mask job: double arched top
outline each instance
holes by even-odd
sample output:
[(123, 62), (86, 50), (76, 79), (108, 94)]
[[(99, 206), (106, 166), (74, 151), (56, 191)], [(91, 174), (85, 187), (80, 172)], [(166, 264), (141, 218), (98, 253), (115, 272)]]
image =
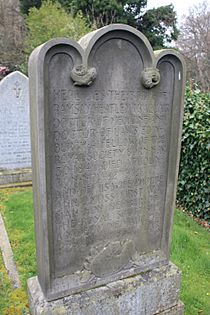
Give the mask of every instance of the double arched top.
[(30, 59), (38, 57), (41, 63), (49, 50), (57, 45), (65, 45), (72, 46), (81, 56), (83, 63), (88, 63), (89, 56), (94, 48), (99, 42), (104, 42), (111, 38), (128, 39), (128, 36), (132, 36), (135, 41), (134, 45), (135, 44), (141, 45), (141, 46), (147, 55), (146, 58), (146, 63), (154, 64), (155, 58), (152, 48), (149, 42), (145, 36), (140, 32), (134, 28), (130, 26), (122, 24), (111, 24), (113, 25), (106, 26), (94, 31), (89, 33), (83, 37), (78, 42), (65, 38), (56, 38), (49, 41), (39, 46), (35, 49), (31, 55)]
[[(78, 42), (64, 38), (53, 39), (35, 49), (30, 57), (29, 70), (33, 178), (34, 193), (37, 250), (39, 281), (47, 300), (51, 300), (89, 288), (104, 285), (112, 279), (120, 279), (167, 262), (168, 257), (172, 215), (174, 207), (180, 145), (183, 103), (185, 69), (183, 60), (179, 53), (173, 50), (165, 50), (153, 52), (150, 43), (144, 35), (130, 26), (119, 24), (113, 24), (87, 34)], [(80, 173), (77, 174), (77, 164), (72, 157), (73, 152), (84, 169), (82, 176), (90, 173), (90, 178), (95, 178), (95, 172), (98, 173), (104, 187), (104, 160), (108, 157), (103, 150), (109, 150), (109, 142), (101, 144), (106, 133), (108, 140), (113, 138), (113, 146), (125, 147), (125, 162), (122, 167), (123, 172), (116, 173), (116, 178), (132, 178), (135, 185), (137, 178), (141, 184), (146, 189), (143, 179), (152, 177), (156, 183), (156, 176), (161, 179), (157, 185), (160, 202), (157, 209), (156, 200), (151, 208), (154, 213), (152, 221), (154, 230), (149, 229), (150, 224), (148, 219), (150, 192), (145, 194), (145, 202), (141, 203), (141, 198), (135, 200), (137, 214), (132, 216), (133, 223), (139, 214), (139, 229), (133, 229), (132, 221), (123, 246), (121, 252), (126, 254), (116, 262), (116, 269), (107, 267), (106, 276), (91, 278), (86, 281), (82, 281), (84, 267), (83, 262), (90, 258), (88, 269), (97, 276), (93, 262), (97, 256), (87, 257), (89, 250), (97, 248), (97, 239), (91, 240), (88, 246), (85, 239), (96, 225), (94, 219), (84, 240), (82, 250), (86, 248), (81, 257), (74, 253), (68, 252), (69, 258), (65, 256), (67, 251), (60, 251), (57, 245), (58, 235), (53, 215), (62, 209), (57, 201), (60, 197), (54, 191), (63, 192), (63, 184), (74, 182), (76, 177), (80, 186)], [(89, 222), (88, 214), (102, 208), (89, 204), (88, 212), (81, 202), (79, 209), (82, 219), (73, 239), (78, 240), (86, 213)], [(123, 211), (128, 219), (130, 204), (130, 196), (125, 189), (123, 204), (126, 200)], [(130, 258), (135, 257), (135, 265), (131, 270), (127, 261), (127, 250)], [(115, 166), (114, 163), (107, 174), (107, 183), (113, 176)], [(83, 181), (95, 189), (98, 181)], [(107, 213), (111, 219), (112, 206), (107, 205)], [(152, 266), (145, 263), (152, 252), (152, 261)], [(63, 178), (67, 165), (70, 167), (65, 182)], [(63, 205), (64, 220), (68, 214), (66, 210), (69, 206)], [(117, 223), (113, 230), (116, 236), (120, 227)], [(117, 161), (119, 155), (124, 155), (120, 149), (118, 154), (112, 159)], [(95, 80), (94, 84), (89, 88), (79, 88), (76, 86), (88, 86)], [(100, 249), (99, 260), (103, 259), (104, 252)], [(71, 204), (70, 193), (65, 199)], [(105, 241), (109, 239), (108, 232), (104, 234)], [(113, 127), (113, 134), (109, 133), (109, 126)], [(134, 244), (138, 255), (133, 254)], [(69, 257), (74, 255), (72, 266)], [(112, 244), (119, 244), (116, 237)], [(89, 159), (95, 162), (89, 167)], [(67, 219), (68, 230), (72, 229)], [(66, 149), (65, 157), (59, 161)], [(68, 184), (68, 192), (73, 187)], [(121, 186), (118, 194), (121, 199)], [(83, 194), (83, 185), (79, 188)], [(125, 219), (122, 223), (123, 232)], [(115, 202), (118, 208), (118, 198)], [(79, 241), (74, 241), (76, 247)], [(124, 187), (127, 183), (122, 181)], [(92, 130), (97, 130), (92, 135)], [(110, 119), (110, 125), (106, 123)], [(119, 128), (115, 130), (117, 123)], [(74, 141), (74, 137), (80, 141)], [(119, 211), (115, 217), (119, 217)]]
[(34, 50), (30, 57), (29, 63), (29, 67), (33, 67), (34, 61), (36, 64), (37, 70), (42, 71), (45, 60), (47, 56), (60, 52), (61, 45), (63, 53), (65, 49), (68, 54), (70, 53), (75, 67), (71, 76), (76, 85), (90, 85), (95, 79), (96, 75), (96, 71), (94, 68), (90, 68), (95, 54), (99, 47), (107, 41), (114, 39), (125, 40), (131, 42), (135, 47), (139, 53), (147, 73), (144, 71), (142, 75), (147, 79), (143, 80), (148, 82), (148, 76), (150, 84), (145, 84), (145, 87), (150, 88), (158, 84), (160, 79), (158, 72), (156, 68), (161, 59), (167, 56), (171, 56), (176, 59), (178, 59), (181, 63), (183, 71), (185, 71), (184, 61), (181, 55), (175, 50), (169, 49), (153, 52), (152, 48), (148, 40), (141, 32), (130, 26), (122, 24), (112, 24), (89, 33), (83, 37), (78, 42), (65, 38), (59, 38), (53, 39), (38, 47)]
[(111, 24), (111, 25), (103, 27), (86, 35), (79, 40), (79, 44), (81, 45), (85, 52), (86, 57), (88, 63), (88, 59), (95, 47), (100, 46), (99, 42), (103, 43), (109, 39), (116, 38), (128, 40), (132, 42), (136, 47), (139, 51), (139, 46), (143, 52), (145, 56), (145, 62), (147, 66), (154, 64), (155, 59), (153, 51), (151, 46), (147, 38), (140, 32), (134, 28), (130, 26), (122, 24)]

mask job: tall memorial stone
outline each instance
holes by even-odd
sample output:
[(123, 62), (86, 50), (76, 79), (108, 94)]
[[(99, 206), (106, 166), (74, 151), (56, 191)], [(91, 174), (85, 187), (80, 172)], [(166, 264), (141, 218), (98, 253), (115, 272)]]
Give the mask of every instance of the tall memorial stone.
[(14, 181), (19, 181), (31, 179), (31, 170), (25, 170), (31, 167), (31, 155), (30, 134), (29, 111), (29, 85), (28, 78), (23, 74), (21, 72), (15, 71), (4, 78), (0, 83), (0, 184), (5, 184)]
[(169, 248), (179, 160), (183, 105), (184, 82), (185, 72), (182, 57), (174, 50), (165, 50), (154, 53), (146, 37), (133, 28), (124, 25), (114, 24), (88, 34), (77, 43), (67, 39), (58, 39), (52, 40), (34, 50), (30, 58), (29, 70), (30, 74), (32, 156), (38, 275), (28, 280), (28, 289), (31, 314), (106, 315), (124, 315), (183, 314), (183, 306), (178, 297), (181, 275), (178, 269), (169, 262)]

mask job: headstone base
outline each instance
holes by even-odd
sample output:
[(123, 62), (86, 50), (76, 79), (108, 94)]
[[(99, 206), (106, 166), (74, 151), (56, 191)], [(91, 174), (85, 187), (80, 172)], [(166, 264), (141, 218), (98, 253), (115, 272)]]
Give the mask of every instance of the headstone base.
[(19, 185), (22, 183), (30, 183), (31, 186), (32, 182), (32, 172), (31, 168), (26, 168), (22, 169), (4, 170), (0, 170), (0, 188), (14, 187)]
[(179, 292), (181, 277), (181, 273), (175, 265), (169, 262), (169, 265), (163, 266), (125, 279), (112, 282), (106, 285), (65, 297), (48, 303), (45, 299), (37, 277), (30, 278), (28, 281), (28, 290), (30, 310), (32, 315), (119, 315), (152, 315), (156, 314), (165, 315), (184, 315), (184, 305), (179, 300)]

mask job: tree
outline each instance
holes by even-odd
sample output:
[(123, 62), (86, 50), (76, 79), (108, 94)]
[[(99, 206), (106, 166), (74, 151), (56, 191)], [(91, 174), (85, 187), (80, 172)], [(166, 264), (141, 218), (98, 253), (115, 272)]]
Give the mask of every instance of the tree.
[(0, 0), (0, 61), (3, 66), (9, 67), (10, 70), (15, 68), (17, 64), (21, 63), (23, 59), (23, 45), (25, 34), (25, 26), (23, 18), (20, 13), (19, 6), (19, 0)]
[(20, 0), (20, 5), (21, 11), (23, 14), (27, 14), (29, 13), (29, 9), (33, 7), (40, 8), (42, 3), (42, 0)]
[(43, 2), (42, 6), (38, 9), (34, 7), (30, 9), (29, 14), (26, 19), (26, 24), (28, 29), (28, 33), (26, 41), (26, 52), (28, 56), (34, 48), (47, 41), (50, 39), (57, 37), (69, 37), (76, 40), (78, 39), (91, 30), (86, 24), (85, 19), (79, 14), (74, 17), (63, 9), (59, 3), (52, 1), (48, 0), (48, 1)]
[(193, 80), (198, 83), (203, 92), (210, 91), (210, 8), (206, 1), (205, 1), (196, 6), (192, 7), (189, 12), (188, 16), (185, 16), (182, 22), (180, 30), (180, 35), (178, 39), (177, 45), (178, 49), (182, 52), (186, 60), (187, 64), (187, 77), (189, 81)]
[(176, 24), (177, 20), (173, 5), (164, 6), (144, 12), (147, 4), (147, 0), (129, 0), (125, 1), (111, 0), (83, 0), (79, 1), (75, 0), (59, 0), (62, 5), (68, 10), (72, 10), (75, 12), (81, 11), (87, 19), (88, 23), (93, 25), (97, 28), (113, 23), (124, 23), (135, 27), (146, 35), (154, 49), (158, 49), (162, 48), (173, 41), (177, 39), (179, 33)]
[(168, 5), (166, 6), (162, 6), (155, 9), (148, 10), (144, 15), (140, 16), (137, 20), (137, 27), (149, 40), (154, 49), (160, 49), (169, 43), (169, 44), (174, 40), (178, 39), (179, 32), (176, 25), (177, 20), (173, 5)]
[(147, 0), (120, 0), (122, 1), (116, 0), (91, 0), (93, 1), (85, 0), (78, 1), (76, 0), (69, 0), (71, 1), (64, 0), (60, 0), (61, 3), (66, 6), (67, 9), (73, 10), (74, 13), (81, 11), (86, 17), (89, 24), (93, 25), (97, 28), (113, 23), (122, 23), (129, 24), (135, 27), (135, 16), (139, 15), (145, 7), (147, 3)]
[[(124, 23), (133, 26), (145, 34), (150, 41), (154, 49), (162, 48), (172, 41), (177, 39), (178, 35), (178, 31), (176, 25), (176, 14), (172, 5), (146, 11), (145, 10), (147, 4), (147, 0), (79, 0), (58, 0), (60, 4), (64, 7), (66, 11), (74, 14), (75, 15), (81, 12), (86, 18), (88, 24), (93, 27), (98, 28), (113, 23)], [(20, 0), (24, 2), (28, 0)]]

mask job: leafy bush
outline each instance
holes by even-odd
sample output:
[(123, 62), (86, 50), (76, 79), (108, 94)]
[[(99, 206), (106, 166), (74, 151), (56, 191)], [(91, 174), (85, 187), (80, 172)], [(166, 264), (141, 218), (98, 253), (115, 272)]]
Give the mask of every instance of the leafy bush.
[(178, 187), (178, 202), (194, 215), (203, 219), (210, 221), (210, 203), (209, 199), (210, 195), (209, 175), (210, 165), (210, 100), (210, 93), (203, 93), (195, 89), (197, 88), (191, 89), (188, 87), (186, 91), (185, 102), (185, 107), (183, 128), (180, 167)]
[(53, 38), (60, 37), (65, 37), (77, 40), (87, 33), (90, 32), (90, 28), (86, 25), (86, 21), (81, 14), (76, 15), (78, 16), (73, 17), (73, 15), (65, 11), (58, 2), (50, 0), (44, 1), (39, 9), (35, 7), (31, 8), (28, 15), (25, 20), (27, 28), (27, 35), (25, 43), (25, 47), (26, 59), (25, 63), (21, 66), (21, 70), (25, 73), (27, 73), (27, 66), (28, 58), (30, 54), (36, 47), (49, 40)]

